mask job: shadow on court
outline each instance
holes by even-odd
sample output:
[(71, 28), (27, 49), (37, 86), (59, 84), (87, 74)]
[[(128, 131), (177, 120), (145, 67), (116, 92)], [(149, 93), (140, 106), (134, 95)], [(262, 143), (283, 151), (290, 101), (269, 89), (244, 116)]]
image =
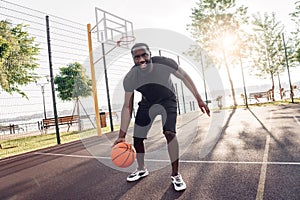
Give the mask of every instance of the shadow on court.
[[(171, 166), (168, 162), (168, 157), (164, 158), (162, 154), (167, 155), (166, 149), (159, 150), (159, 156), (151, 161), (153, 165), (164, 164), (166, 165), (158, 170), (150, 171), (150, 175), (136, 182), (128, 183), (126, 179), (128, 173), (113, 169), (93, 158), (87, 148), (97, 148), (102, 140), (97, 137), (93, 137), (80, 141), (41, 150), (37, 153), (46, 153), (45, 155), (32, 153), (25, 154), (9, 159), (3, 159), (0, 163), (0, 199), (125, 199), (159, 199), (163, 200), (174, 199), (255, 199), (259, 186), (262, 165), (266, 165), (265, 182), (263, 182), (265, 199), (297, 199), (300, 192), (299, 179), (300, 181), (299, 170), (299, 126), (297, 122), (300, 110), (297, 106), (279, 106), (275, 107), (263, 107), (247, 109), (233, 109), (228, 112), (219, 133), (213, 139), (213, 148), (205, 158), (199, 158), (199, 150), (201, 142), (210, 124), (209, 118), (192, 115), (180, 124), (184, 127), (180, 137), (184, 140), (190, 141), (189, 146), (180, 159), (180, 171), (188, 187), (184, 192), (175, 192), (170, 179)], [(158, 126), (153, 132), (148, 150), (155, 150), (167, 144)], [(118, 133), (107, 134), (105, 141), (113, 141)], [(266, 137), (270, 137), (269, 151), (266, 152)], [(200, 123), (200, 127), (194, 128), (189, 127), (195, 124), (194, 120)], [(264, 154), (268, 155), (267, 161), (263, 162)], [(104, 150), (109, 151), (110, 146), (103, 146)], [(193, 130), (198, 130), (197, 134), (190, 134)]]
[[(271, 140), (275, 142), (273, 148), (278, 150), (277, 151), (276, 155), (271, 156), (274, 158), (275, 157), (280, 158), (281, 161), (299, 161), (300, 156), (299, 155), (295, 157), (295, 154), (290, 154), (292, 153), (288, 150), (290, 149), (294, 149), (294, 150), (299, 148), (299, 144), (297, 144), (297, 133), (296, 133), (291, 129), (295, 129), (295, 124), (294, 127), (290, 121), (293, 119), (293, 116), (287, 116), (287, 112), (281, 112), (276, 113), (277, 117), (272, 116), (268, 119), (270, 124), (269, 126), (273, 129), (270, 131), (261, 119), (250, 109), (248, 109), (249, 111), (255, 118), (260, 124), (264, 131), (270, 136)], [(274, 132), (278, 132), (285, 133), (280, 135), (275, 136)], [(281, 109), (290, 109), (290, 107), (288, 106), (282, 106)], [(290, 119), (288, 123), (284, 123), (282, 122), (286, 119)], [(271, 110), (269, 113), (279, 111), (277, 110)], [(273, 123), (271, 122), (274, 121)]]

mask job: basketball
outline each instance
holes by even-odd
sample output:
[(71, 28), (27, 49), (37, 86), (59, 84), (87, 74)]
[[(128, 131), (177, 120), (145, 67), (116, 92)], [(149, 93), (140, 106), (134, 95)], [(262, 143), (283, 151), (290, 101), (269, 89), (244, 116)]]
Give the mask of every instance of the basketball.
[(129, 167), (135, 160), (136, 158), (136, 152), (134, 148), (131, 144), (124, 142), (116, 144), (113, 148), (112, 147), (111, 156), (112, 162), (117, 166), (123, 168)]

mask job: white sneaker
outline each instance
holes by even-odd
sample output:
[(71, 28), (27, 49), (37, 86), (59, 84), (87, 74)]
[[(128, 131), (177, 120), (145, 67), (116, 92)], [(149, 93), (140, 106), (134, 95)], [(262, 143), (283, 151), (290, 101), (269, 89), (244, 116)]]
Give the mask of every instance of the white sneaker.
[(182, 178), (183, 177), (179, 174), (176, 176), (171, 176), (172, 182), (174, 186), (174, 189), (177, 191), (185, 190), (186, 189), (186, 185)]
[(149, 175), (149, 171), (146, 169), (142, 170), (137, 170), (132, 173), (127, 177), (127, 181), (128, 181), (130, 182), (139, 180), (139, 179), (148, 175)]

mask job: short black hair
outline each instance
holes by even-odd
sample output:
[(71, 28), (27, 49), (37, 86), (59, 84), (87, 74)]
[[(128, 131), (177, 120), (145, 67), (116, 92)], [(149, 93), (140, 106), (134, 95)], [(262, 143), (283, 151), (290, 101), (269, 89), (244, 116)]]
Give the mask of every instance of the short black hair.
[[(150, 51), (149, 46), (145, 43), (136, 43), (131, 49), (131, 54), (135, 53), (134, 52), (134, 50), (141, 49), (145, 49), (149, 51)], [(142, 48), (139, 48), (140, 47)]]

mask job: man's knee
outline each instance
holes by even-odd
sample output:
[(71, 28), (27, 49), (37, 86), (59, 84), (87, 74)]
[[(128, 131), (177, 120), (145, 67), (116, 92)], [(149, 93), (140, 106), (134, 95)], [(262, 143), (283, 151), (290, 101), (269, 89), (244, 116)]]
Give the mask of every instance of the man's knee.
[(134, 146), (135, 144), (139, 145), (143, 144), (144, 138), (134, 137), (133, 136), (134, 142)]
[(143, 145), (144, 138), (133, 137), (135, 138), (133, 138), (134, 140), (134, 147), (138, 152), (142, 151), (144, 144)]
[(168, 143), (175, 138), (176, 138), (176, 133), (172, 131), (164, 131), (164, 134), (168, 142)]

